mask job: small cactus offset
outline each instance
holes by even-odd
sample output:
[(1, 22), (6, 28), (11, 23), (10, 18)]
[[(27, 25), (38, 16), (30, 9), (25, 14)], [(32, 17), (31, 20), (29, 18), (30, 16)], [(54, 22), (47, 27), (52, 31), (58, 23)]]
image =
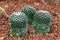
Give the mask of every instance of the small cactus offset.
[(32, 7), (27, 5), (28, 6), (24, 6), (21, 11), (25, 13), (28, 17), (28, 21), (30, 22), (27, 23), (31, 24), (33, 20), (34, 16), (34, 15), (36, 12), (35, 8)]
[(36, 13), (34, 16), (34, 19), (32, 25), (36, 32), (40, 34), (43, 34), (49, 32), (50, 28), (51, 17), (48, 11), (40, 10), (37, 12)]
[(28, 22), (28, 18), (27, 17), (25, 14), (26, 13), (20, 12), (16, 12), (12, 13), (9, 19), (9, 22), (11, 30), (10, 30), (14, 36), (19, 36), (24, 37), (27, 31)]

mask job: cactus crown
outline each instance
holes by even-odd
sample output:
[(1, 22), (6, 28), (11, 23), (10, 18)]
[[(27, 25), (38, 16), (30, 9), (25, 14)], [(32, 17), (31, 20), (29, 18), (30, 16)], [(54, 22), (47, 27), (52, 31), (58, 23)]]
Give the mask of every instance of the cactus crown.
[(39, 10), (36, 14), (35, 13), (33, 24), (32, 22), (33, 27), (36, 31), (36, 32), (44, 34), (43, 33), (49, 32), (50, 28), (50, 25), (51, 19), (50, 15), (48, 11)]
[(48, 25), (46, 24), (50, 24), (51, 20), (51, 19), (50, 15), (48, 11), (44, 11), (40, 10), (35, 14), (34, 18), (34, 22), (35, 21), (39, 23), (42, 23)]
[[(9, 25), (10, 23), (11, 31), (12, 33), (17, 36), (20, 35), (18, 36), (22, 36), (23, 33), (23, 37), (24, 36), (27, 29), (26, 29), (28, 24), (28, 20), (26, 15), (22, 12), (15, 12), (11, 14), (9, 22), (10, 22)], [(22, 31), (23, 31), (23, 32), (22, 33)]]
[(36, 12), (35, 8), (32, 7), (27, 5), (26, 7), (25, 5), (24, 9), (23, 7), (21, 11), (25, 13), (28, 17), (29, 22), (27, 23), (31, 24), (33, 20), (34, 16), (34, 15)]

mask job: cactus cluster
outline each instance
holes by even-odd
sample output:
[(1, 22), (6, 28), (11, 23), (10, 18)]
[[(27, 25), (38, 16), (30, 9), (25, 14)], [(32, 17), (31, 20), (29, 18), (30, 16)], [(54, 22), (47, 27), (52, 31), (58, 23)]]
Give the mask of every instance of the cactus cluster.
[(36, 32), (36, 33), (43, 34), (47, 32), (49, 32), (50, 28), (51, 17), (48, 11), (40, 10), (38, 11), (34, 10), (36, 9), (30, 6), (24, 6), (20, 12), (16, 12), (12, 13), (9, 19), (9, 22), (11, 30), (9, 31), (11, 31), (13, 35), (18, 36), (24, 37), (27, 32), (28, 23), (29, 24), (31, 24), (33, 28)]

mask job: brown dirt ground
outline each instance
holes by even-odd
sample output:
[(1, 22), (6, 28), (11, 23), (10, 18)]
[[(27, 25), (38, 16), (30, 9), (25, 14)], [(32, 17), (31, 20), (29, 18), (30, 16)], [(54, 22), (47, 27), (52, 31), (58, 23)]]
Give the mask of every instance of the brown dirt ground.
[(9, 23), (9, 19), (6, 15), (2, 16), (1, 15), (0, 22), (0, 40), (60, 40), (60, 2), (59, 4), (57, 3), (52, 3), (54, 2), (46, 4), (45, 4), (38, 0), (0, 0), (0, 6), (5, 9), (7, 14), (10, 16), (11, 13), (13, 12), (20, 11), (20, 9), (26, 5), (30, 5), (34, 7), (38, 10), (40, 9), (41, 10), (46, 10), (50, 12), (51, 14), (52, 21), (51, 22), (50, 32), (42, 35), (40, 33), (40, 35), (35, 33), (35, 32), (32, 28), (30, 24), (28, 27), (28, 31), (25, 37), (24, 38), (22, 37), (16, 37), (12, 35), (9, 31), (10, 30)]

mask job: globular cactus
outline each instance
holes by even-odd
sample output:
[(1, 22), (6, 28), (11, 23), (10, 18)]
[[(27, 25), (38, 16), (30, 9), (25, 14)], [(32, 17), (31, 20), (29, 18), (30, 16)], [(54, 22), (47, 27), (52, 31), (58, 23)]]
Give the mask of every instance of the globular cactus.
[(31, 24), (33, 20), (34, 16), (34, 15), (36, 12), (35, 8), (32, 7), (28, 5), (26, 6), (24, 6), (21, 11), (25, 13), (28, 17), (28, 21), (30, 22), (27, 23)]
[(9, 19), (9, 22), (11, 30), (10, 30), (14, 36), (19, 36), (24, 37), (27, 31), (28, 22), (28, 18), (27, 17), (25, 14), (26, 13), (20, 12), (16, 12), (12, 13)]
[(43, 34), (49, 32), (50, 28), (51, 17), (48, 11), (40, 10), (37, 12), (36, 13), (34, 16), (34, 19), (32, 24), (33, 28), (33, 30), (34, 28), (36, 32), (40, 34)]

